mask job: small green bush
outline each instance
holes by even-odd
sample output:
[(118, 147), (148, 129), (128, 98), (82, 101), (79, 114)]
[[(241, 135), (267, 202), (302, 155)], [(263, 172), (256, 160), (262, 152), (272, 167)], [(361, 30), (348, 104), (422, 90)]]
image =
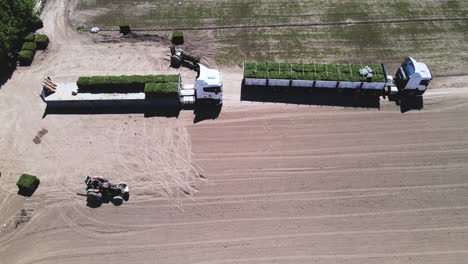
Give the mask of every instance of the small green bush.
[(33, 52), (35, 52), (36, 48), (36, 44), (33, 42), (25, 42), (22, 47), (22, 50), (29, 50)]
[(24, 38), (25, 42), (34, 42), (36, 38), (36, 35), (32, 32), (30, 33)]
[(18, 54), (18, 58), (21, 66), (30, 66), (32, 63), (34, 57), (34, 53), (32, 51), (28, 50), (23, 50)]
[(27, 174), (22, 174), (19, 178), (16, 184), (18, 186), (20, 194), (31, 195), (32, 195), (39, 185), (40, 184), (40, 180), (35, 176)]
[(38, 50), (45, 50), (48, 46), (49, 42), (49, 38), (46, 35), (38, 34), (35, 39), (36, 45)]
[(172, 34), (172, 43), (176, 45), (179, 45), (184, 43), (184, 37), (183, 32), (179, 31), (174, 31)]
[(145, 94), (153, 96), (165, 96), (163, 97), (170, 96), (178, 96), (178, 83), (146, 83), (145, 86), (144, 90)]

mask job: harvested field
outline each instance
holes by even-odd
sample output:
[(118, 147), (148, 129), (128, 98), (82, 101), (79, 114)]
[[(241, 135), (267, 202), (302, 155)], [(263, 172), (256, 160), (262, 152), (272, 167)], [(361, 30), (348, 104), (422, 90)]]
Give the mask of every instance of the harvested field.
[[(366, 45), (364, 40), (333, 35), (336, 29), (345, 31), (345, 27), (320, 28), (318, 34), (329, 35), (329, 39), (317, 38), (308, 50), (325, 52), (313, 57), (324, 62), (360, 58), (356, 50), (362, 49), (363, 59), (375, 62), (378, 54), (394, 70), (408, 49), (416, 49), (415, 43), (428, 50), (411, 54), (421, 61), (427, 62), (436, 74), (450, 76), (434, 78), (425, 97), (425, 109), (402, 114), (393, 103), (381, 101), (381, 110), (254, 103), (239, 102), (242, 69), (234, 65), (223, 66), (224, 104), (220, 118), (194, 124), (193, 113), (184, 110), (178, 118), (146, 117), (137, 114), (109, 115), (42, 115), (45, 107), (38, 94), (42, 80), (47, 76), (58, 82), (75, 82), (79, 76), (179, 74), (168, 67), (170, 38), (158, 32), (137, 32), (121, 38), (115, 31), (94, 35), (76, 32), (76, 24), (99, 23), (100, 15), (127, 12), (135, 7), (143, 19), (145, 12), (159, 10), (171, 12), (170, 3), (136, 1), (131, 6), (125, 1), (91, 1), (59, 0), (46, 2), (43, 13), (44, 29), (40, 30), (51, 38), (48, 50), (37, 52), (31, 67), (20, 67), (0, 90), (0, 263), (31, 264), (65, 263), (70, 264), (95, 263), (97, 259), (112, 263), (192, 263), (196, 264), (259, 263), (297, 264), (314, 263), (465, 264), (468, 256), (468, 102), (468, 77), (459, 73), (465, 72), (467, 51), (464, 21), (441, 23), (433, 36), (407, 30), (397, 37), (399, 47)], [(260, 1), (264, 9), (272, 12), (271, 18), (248, 13), (248, 1), (201, 1), (198, 10), (200, 25), (216, 25), (210, 15), (236, 10), (238, 16), (223, 16), (226, 21), (218, 25), (244, 24), (258, 16), (258, 22), (293, 23), (305, 17), (318, 17), (317, 21), (341, 21), (358, 17), (363, 8), (356, 8), (353, 1), (338, 6), (338, 1), (322, 1), (311, 7), (309, 1), (276, 1)], [(259, 42), (236, 40), (236, 34), (260, 34), (259, 29), (202, 32), (204, 38), (192, 32), (184, 33), (185, 49), (203, 57), (202, 62), (213, 67), (224, 58), (235, 57), (249, 50), (251, 60), (266, 59), (266, 53), (250, 53), (259, 47), (263, 37), (255, 37)], [(98, 208), (87, 208), (85, 198), (75, 194), (82, 191), (85, 175), (102, 175), (115, 182), (123, 181), (130, 185), (130, 201), (119, 207), (106, 203)], [(407, 1), (400, 5), (393, 1), (381, 1), (383, 6), (412, 10), (410, 18), (429, 16), (463, 16), (467, 9), (465, 1)], [(38, 175), (41, 185), (31, 197), (17, 196), (16, 180), (23, 173)], [(369, 2), (369, 18), (401, 16), (399, 12), (386, 13)], [(189, 19), (170, 22), (162, 16), (151, 17), (151, 24), (158, 19), (161, 27), (177, 23), (197, 24)], [(195, 77), (195, 73), (181, 69), (183, 81), (189, 84)], [(276, 37), (265, 41), (270, 52), (278, 52)], [(274, 29), (261, 34), (286, 34), (286, 29)], [(300, 4), (298, 15), (282, 14)], [(297, 34), (316, 34), (313, 27), (305, 29)], [(275, 59), (289, 60), (289, 55), (276, 53)], [(181, 6), (192, 7), (194, 2), (181, 2)], [(42, 134), (39, 144), (31, 140)], [(149, 27), (142, 18), (141, 27)]]
[(116, 29), (119, 24), (129, 24), (134, 28), (154, 31), (169, 37), (171, 32), (157, 32), (162, 29), (182, 29), (187, 30), (191, 28), (207, 29), (186, 32), (186, 39), (190, 40), (205, 30), (215, 38), (209, 45), (217, 44), (216, 63), (223, 65), (240, 65), (244, 60), (263, 61), (314, 61), (320, 63), (381, 63), (392, 64), (392, 68), (397, 66), (403, 56), (410, 55), (428, 63), (437, 75), (454, 75), (468, 72), (467, 36), (468, 20), (468, 1), (377, 1), (313, 1), (299, 0), (249, 1), (245, 0), (223, 1), (163, 1), (159, 0), (143, 1), (99, 1), (82, 0), (79, 6), (82, 14), (88, 14), (85, 21), (77, 21), (75, 25), (87, 27), (96, 25), (106, 29)]

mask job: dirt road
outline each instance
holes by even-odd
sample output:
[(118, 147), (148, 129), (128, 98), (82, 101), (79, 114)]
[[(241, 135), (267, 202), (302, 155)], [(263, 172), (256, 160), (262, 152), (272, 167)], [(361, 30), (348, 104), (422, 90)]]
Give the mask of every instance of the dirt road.
[[(468, 82), (467, 76), (434, 79), (425, 99), (425, 110), (401, 114), (395, 105), (383, 102), (380, 110), (238, 102), (240, 69), (224, 69), (226, 98), (220, 119), (193, 124), (193, 114), (185, 111), (177, 118), (145, 118), (141, 115), (51, 115), (41, 118), (45, 107), (37, 94), (41, 80), (45, 75), (60, 81), (74, 81), (79, 75), (104, 74), (139, 74), (172, 71), (167, 69), (165, 40), (133, 42), (100, 42), (100, 37), (77, 33), (70, 28), (69, 18), (74, 19), (74, 0), (47, 1), (44, 13), (45, 31), (52, 39), (50, 50), (38, 55), (32, 67), (17, 70), (11, 80), (0, 89), (0, 99), (0, 263), (93, 263), (105, 261), (115, 263), (405, 263), (465, 263), (468, 253)], [(127, 182), (131, 188), (130, 202), (120, 207), (105, 205), (96, 209), (86, 208), (84, 198), (76, 195), (86, 174), (97, 174)], [(18, 175), (24, 171), (41, 177), (41, 185), (32, 198), (17, 197), (15, 183)], [(41, 129), (48, 129), (38, 145), (33, 140)]]

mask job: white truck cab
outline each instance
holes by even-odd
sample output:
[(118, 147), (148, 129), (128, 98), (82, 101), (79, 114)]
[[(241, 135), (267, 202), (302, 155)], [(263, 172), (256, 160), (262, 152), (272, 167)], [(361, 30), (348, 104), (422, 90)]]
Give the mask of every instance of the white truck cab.
[(218, 105), (222, 104), (223, 98), (223, 85), (222, 74), (219, 70), (215, 69), (210, 69), (200, 64), (199, 65), (199, 73), (194, 85), (196, 93), (196, 101), (203, 103), (210, 103)]
[(423, 94), (426, 91), (429, 84), (432, 79), (431, 73), (428, 67), (425, 63), (418, 62), (414, 59), (408, 56), (401, 65), (397, 72), (395, 76), (395, 83), (399, 91), (405, 94), (410, 95), (414, 95), (418, 96)]

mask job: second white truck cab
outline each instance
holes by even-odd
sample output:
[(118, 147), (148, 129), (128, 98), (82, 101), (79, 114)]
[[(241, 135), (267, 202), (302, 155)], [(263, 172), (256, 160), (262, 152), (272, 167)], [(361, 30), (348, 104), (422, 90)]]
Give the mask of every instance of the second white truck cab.
[(399, 91), (405, 95), (412, 95), (417, 96), (422, 95), (426, 91), (429, 84), (432, 79), (432, 75), (428, 67), (425, 63), (418, 62), (414, 59), (410, 57), (406, 57), (395, 75), (395, 84), (398, 88)]

